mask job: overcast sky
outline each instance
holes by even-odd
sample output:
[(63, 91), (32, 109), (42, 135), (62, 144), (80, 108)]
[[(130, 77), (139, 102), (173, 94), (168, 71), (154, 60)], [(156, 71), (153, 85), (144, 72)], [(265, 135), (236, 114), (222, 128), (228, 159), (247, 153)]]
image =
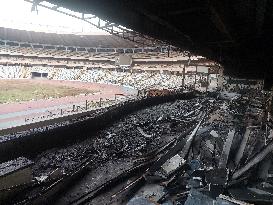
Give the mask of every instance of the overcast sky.
[(84, 34), (82, 33), (91, 34), (108, 34), (94, 27), (89, 24), (71, 17), (38, 6), (38, 15), (36, 11), (32, 12), (31, 11), (32, 4), (24, 1), (25, 0), (1, 0), (0, 13), (0, 27), (4, 27), (20, 29), (27, 30), (42, 31), (47, 32), (70, 33), (75, 33)]

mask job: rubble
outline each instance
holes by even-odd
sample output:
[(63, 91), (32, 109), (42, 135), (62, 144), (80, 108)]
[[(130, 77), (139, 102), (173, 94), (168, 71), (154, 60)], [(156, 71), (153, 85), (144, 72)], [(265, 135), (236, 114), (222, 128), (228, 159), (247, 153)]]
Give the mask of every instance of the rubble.
[[(273, 149), (272, 132), (270, 126), (270, 113), (268, 97), (266, 93), (250, 91), (243, 91), (238, 94), (227, 95), (223, 98), (203, 96), (190, 100), (179, 100), (174, 102), (166, 103), (140, 110), (129, 115), (98, 133), (96, 138), (86, 140), (61, 149), (53, 149), (43, 153), (34, 160), (35, 164), (33, 168), (35, 177), (48, 176), (48, 180), (54, 181), (60, 177), (61, 173), (71, 174), (84, 162), (88, 162), (88, 167), (94, 171), (103, 166), (103, 176), (117, 171), (119, 176), (110, 177), (98, 186), (92, 185), (92, 189), (85, 188), (85, 192), (81, 196), (73, 195), (73, 189), (69, 191), (73, 196), (73, 204), (92, 204), (97, 196), (104, 198), (105, 190), (110, 201), (120, 200), (124, 204), (159, 204), (180, 205), (215, 204), (223, 205), (236, 204), (244, 205), (255, 204), (273, 204), (273, 168), (272, 153)], [(130, 165), (137, 167), (141, 165), (142, 169), (116, 167), (117, 170), (107, 171), (114, 168), (108, 165), (122, 159), (130, 159)], [(117, 178), (123, 180), (123, 185), (111, 191), (111, 187), (116, 186), (118, 182)], [(128, 174), (128, 169), (133, 171)]]
[[(189, 132), (163, 155), (144, 174), (146, 180), (146, 184), (165, 186), (164, 194), (159, 200), (155, 201), (144, 195), (140, 196), (147, 200), (144, 204), (178, 204), (192, 205), (215, 204), (238, 204), (242, 205), (257, 204), (272, 204), (273, 200), (273, 169), (272, 158), (273, 144), (271, 135), (271, 131), (266, 132), (265, 126), (267, 122), (265, 118), (268, 114), (263, 108), (267, 107), (267, 96), (260, 93), (245, 93), (239, 95), (235, 94), (226, 94), (206, 107), (210, 107), (212, 112), (207, 112), (202, 122), (200, 116), (195, 118), (199, 125), (195, 129), (191, 128)], [(142, 204), (133, 197), (129, 204)], [(191, 111), (185, 112), (184, 117), (192, 116), (195, 114)], [(161, 178), (159, 172), (165, 176)], [(157, 180), (150, 180), (155, 178), (157, 175)], [(192, 138), (193, 132), (196, 137)]]

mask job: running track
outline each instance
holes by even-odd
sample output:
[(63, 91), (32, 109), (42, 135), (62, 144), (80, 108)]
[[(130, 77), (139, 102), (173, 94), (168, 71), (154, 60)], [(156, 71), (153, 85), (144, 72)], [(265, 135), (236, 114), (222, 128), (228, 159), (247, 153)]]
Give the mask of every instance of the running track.
[[(77, 88), (83, 88), (98, 91), (100, 91), (96, 93), (87, 95), (71, 96), (54, 99), (49, 99), (33, 101), (4, 104), (0, 104), (0, 130), (6, 128), (13, 127), (21, 125), (26, 124), (25, 118), (28, 121), (39, 121), (37, 117), (45, 116), (50, 113), (60, 113), (60, 109), (67, 110), (72, 110), (73, 105), (84, 105), (86, 101), (99, 101), (100, 98), (105, 99), (114, 99), (116, 94), (124, 95), (125, 96), (132, 95), (136, 95), (137, 91), (129, 88), (122, 87), (122, 86), (92, 83), (88, 83), (76, 81), (63, 81), (47, 80), (43, 80), (38, 83), (44, 83), (48, 84), (61, 85), (69, 86)], [(32, 83), (31, 80), (24, 80), (30, 82), (28, 83)]]

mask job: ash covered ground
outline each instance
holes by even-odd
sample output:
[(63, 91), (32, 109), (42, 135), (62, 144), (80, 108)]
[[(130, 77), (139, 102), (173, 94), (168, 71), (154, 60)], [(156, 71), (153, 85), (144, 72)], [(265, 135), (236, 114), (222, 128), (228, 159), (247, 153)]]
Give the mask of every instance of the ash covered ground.
[[(86, 172), (76, 179), (72, 179), (73, 183), (63, 189), (60, 195), (49, 203), (56, 204), (124, 204), (134, 204), (138, 200), (137, 204), (144, 200), (148, 203), (163, 204), (167, 202), (171, 204), (194, 204), (201, 200), (208, 204), (229, 202), (236, 199), (243, 203), (247, 201), (269, 202), (273, 200), (270, 194), (264, 194), (264, 188), (260, 186), (261, 182), (271, 185), (273, 167), (268, 153), (273, 147), (272, 136), (264, 128), (266, 124), (264, 109), (267, 97), (261, 92), (245, 92), (241, 94), (218, 93), (217, 97), (202, 96), (189, 100), (179, 100), (150, 107), (135, 112), (124, 117), (96, 134), (91, 134), (86, 140), (61, 148), (54, 148), (40, 154), (33, 159), (34, 163), (32, 167), (34, 176), (40, 182), (33, 188), (29, 189), (19, 197), (17, 201), (34, 198), (53, 183), (60, 179), (64, 182), (84, 167)], [(260, 171), (258, 164), (268, 167)], [(138, 166), (142, 166), (143, 169), (133, 170)], [(123, 177), (122, 182), (115, 181)], [(129, 192), (131, 197), (126, 197)], [(128, 177), (128, 173), (133, 174)]]
[(33, 168), (35, 177), (48, 174), (57, 168), (63, 169), (64, 173), (68, 173), (72, 171), (81, 164), (84, 159), (92, 160), (93, 167), (109, 160), (121, 158), (139, 157), (148, 153), (152, 150), (156, 149), (161, 145), (184, 131), (188, 127), (192, 125), (193, 121), (188, 120), (182, 121), (179, 119), (183, 119), (185, 115), (189, 114), (194, 108), (198, 108), (200, 102), (201, 102), (205, 99), (199, 98), (189, 100), (180, 100), (173, 102), (166, 103), (144, 109), (133, 113), (129, 115), (93, 136), (86, 140), (63, 148), (52, 149), (42, 153), (34, 160), (35, 164)]

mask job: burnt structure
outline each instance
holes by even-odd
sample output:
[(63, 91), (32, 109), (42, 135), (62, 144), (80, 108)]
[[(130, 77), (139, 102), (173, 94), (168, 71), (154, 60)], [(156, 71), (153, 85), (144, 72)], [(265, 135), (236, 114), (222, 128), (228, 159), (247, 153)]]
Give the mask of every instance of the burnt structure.
[(265, 89), (270, 88), (273, 81), (271, 68), (272, 64), (272, 26), (273, 18), (272, 14), (273, 6), (273, 2), (265, 0), (250, 1), (242, 0), (231, 1), (225, 0), (218, 1), (214, 0), (210, 0), (203, 1), (199, 0), (189, 1), (170, 0), (146, 1), (138, 1), (118, 0), (114, 1), (98, 0), (86, 1), (88, 0), (71, 0), (67, 1), (59, 0), (48, 0), (46, 1), (52, 3), (60, 7), (64, 7), (82, 13), (91, 13), (98, 16), (103, 19), (125, 26), (138, 32), (165, 41), (174, 46), (191, 51), (193, 53), (208, 57), (221, 63), (225, 68), (226, 74), (233, 76), (260, 79), (265, 79)]

